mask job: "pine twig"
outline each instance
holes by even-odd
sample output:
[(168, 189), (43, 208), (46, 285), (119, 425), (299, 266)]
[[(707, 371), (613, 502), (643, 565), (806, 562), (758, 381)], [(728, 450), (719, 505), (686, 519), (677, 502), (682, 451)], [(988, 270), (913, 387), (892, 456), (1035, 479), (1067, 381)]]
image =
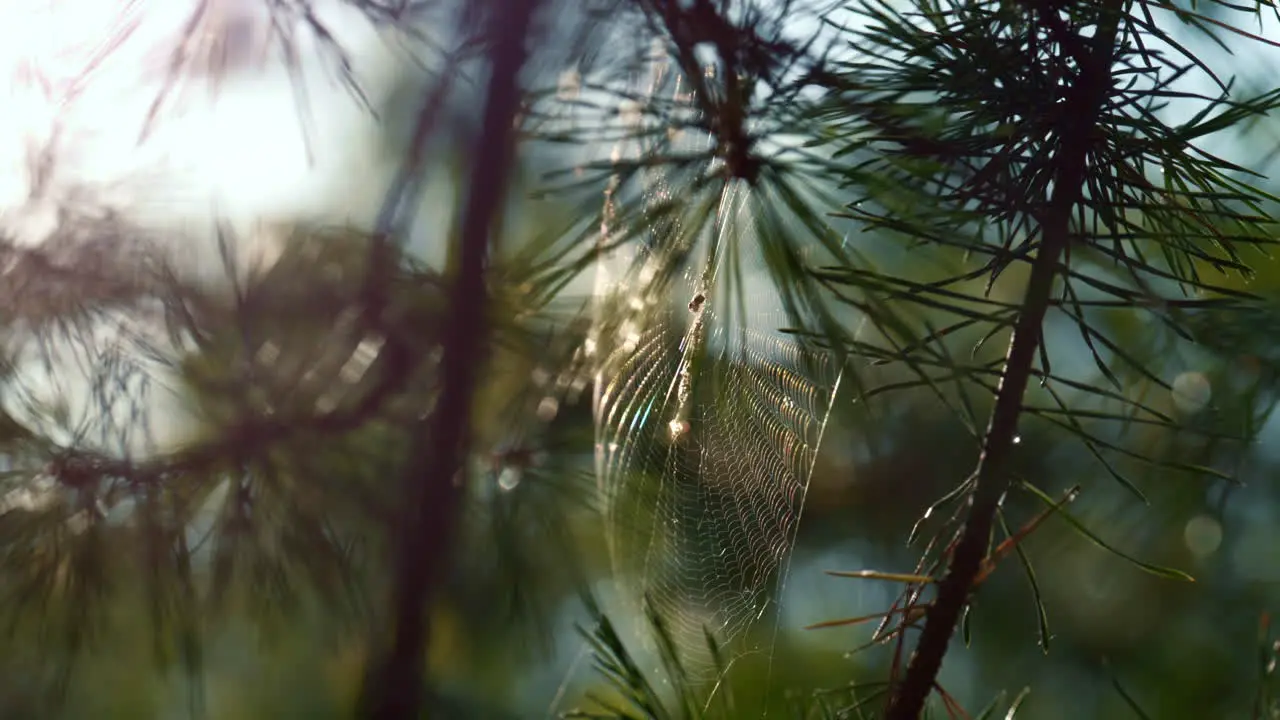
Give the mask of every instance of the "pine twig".
[(1111, 70), (1122, 10), (1118, 1), (1102, 2), (1093, 55), (1082, 59), (1070, 102), (1075, 108), (1064, 115), (1078, 119), (1061, 134), (1055, 190), (1042, 221), (1043, 243), (1033, 263), (1023, 304), (1015, 326), (976, 475), (976, 483), (964, 527), (904, 677), (889, 706), (885, 720), (914, 720), (919, 717), (933, 688), (944, 657), (980, 571), (999, 504), (1010, 483), (1005, 468), (1015, 438), (1023, 400), (1041, 341), (1042, 327), (1059, 269), (1059, 260), (1065, 253), (1071, 238), (1069, 225), (1072, 211), (1081, 198), (1087, 170), (1089, 139), (1095, 121), (1112, 87)]
[(506, 0), (489, 4), (489, 21), (495, 37), (491, 38), (491, 72), (482, 127), (472, 156), (473, 170), (459, 238), (459, 262), (451, 299), (451, 314), (442, 347), (442, 391), (434, 413), (419, 425), (415, 445), (421, 453), (411, 460), (404, 476), (404, 514), (397, 532), (394, 561), (393, 632), (390, 649), (369, 674), (361, 701), (360, 716), (378, 720), (405, 720), (418, 717), (423, 695), (424, 656), (431, 637), (426, 608), (445, 571), (462, 495), (459, 478), (465, 453), (478, 366), (482, 356), (486, 297), (485, 276), (491, 232), (498, 218), (514, 158), (514, 125), (520, 102), (518, 75), (525, 62), (527, 38), (537, 0)]

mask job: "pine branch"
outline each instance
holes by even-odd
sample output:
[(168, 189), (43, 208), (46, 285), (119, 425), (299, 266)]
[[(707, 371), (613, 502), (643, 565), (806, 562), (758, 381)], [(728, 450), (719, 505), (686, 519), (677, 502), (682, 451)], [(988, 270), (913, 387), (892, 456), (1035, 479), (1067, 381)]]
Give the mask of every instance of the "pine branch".
[[(710, 130), (717, 138), (717, 153), (724, 161), (727, 175), (755, 183), (759, 177), (761, 162), (754, 152), (755, 141), (747, 127), (749, 105), (755, 82), (769, 80), (778, 68), (796, 60), (803, 53), (779, 38), (765, 39), (749, 24), (738, 26), (708, 0), (696, 0), (687, 8), (674, 0), (645, 0), (644, 5), (658, 18), (660, 27), (671, 38), (684, 81), (690, 84), (695, 102), (705, 117)], [(714, 48), (719, 64), (716, 74), (720, 76), (721, 86), (711, 84), (697, 54), (697, 48), (705, 43)]]
[(472, 158), (473, 170), (460, 236), (459, 263), (451, 300), (451, 316), (442, 347), (442, 391), (434, 413), (418, 426), (416, 446), (422, 449), (404, 474), (405, 513), (398, 531), (395, 559), (393, 640), (389, 650), (369, 676), (361, 701), (360, 716), (387, 720), (417, 718), (423, 694), (424, 654), (431, 636), (425, 610), (444, 572), (461, 499), (462, 483), (458, 482), (465, 453), (478, 367), (482, 359), (486, 297), (485, 277), (490, 236), (498, 217), (514, 160), (514, 125), (521, 101), (518, 76), (526, 58), (526, 44), (537, 0), (510, 0), (490, 6), (489, 22), (495, 36), (491, 40), (491, 73), (483, 123)]
[(1111, 70), (1123, 7), (1117, 0), (1100, 3), (1098, 28), (1092, 55), (1079, 65), (1079, 72), (1064, 117), (1075, 119), (1060, 135), (1054, 193), (1041, 221), (1043, 242), (1035, 258), (1022, 307), (1018, 316), (976, 474), (976, 483), (964, 527), (904, 678), (889, 706), (886, 720), (913, 720), (919, 717), (933, 688), (947, 649), (981, 569), (1001, 499), (1011, 483), (1005, 469), (1015, 439), (1024, 396), (1041, 341), (1042, 327), (1059, 271), (1058, 264), (1071, 242), (1070, 223), (1072, 213), (1083, 195), (1091, 135), (1112, 86)]

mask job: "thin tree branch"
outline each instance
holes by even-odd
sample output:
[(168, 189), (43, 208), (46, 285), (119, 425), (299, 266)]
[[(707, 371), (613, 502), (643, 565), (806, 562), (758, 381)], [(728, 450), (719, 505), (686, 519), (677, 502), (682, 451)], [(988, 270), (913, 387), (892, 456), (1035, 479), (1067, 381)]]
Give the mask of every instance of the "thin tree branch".
[(952, 636), (970, 596), (984, 560), (1000, 500), (1010, 485), (1005, 467), (1015, 440), (1024, 396), (1041, 341), (1042, 327), (1059, 271), (1058, 264), (1070, 243), (1070, 214), (1083, 195), (1091, 133), (1112, 86), (1111, 70), (1123, 7), (1118, 0), (1101, 2), (1093, 54), (1081, 65), (1070, 103), (1075, 107), (1063, 116), (1076, 119), (1061, 130), (1054, 192), (1042, 222), (1044, 241), (1034, 260), (1021, 312), (1018, 316), (976, 474), (976, 483), (962, 534), (956, 546), (904, 678), (890, 702), (885, 720), (914, 720), (919, 717), (932, 690)]
[(411, 460), (404, 477), (405, 514), (398, 529), (393, 597), (393, 634), (389, 651), (371, 667), (359, 708), (360, 716), (380, 720), (404, 720), (418, 717), (423, 694), (424, 654), (431, 637), (425, 609), (445, 571), (463, 488), (460, 475), (467, 442), (478, 365), (482, 361), (486, 297), (485, 274), (491, 232), (497, 222), (514, 160), (515, 121), (521, 101), (518, 76), (527, 56), (526, 44), (537, 0), (506, 0), (490, 3), (488, 21), (492, 29), (491, 72), (482, 127), (472, 156), (473, 170), (459, 238), (459, 263), (451, 301), (451, 313), (442, 348), (442, 382), (440, 399), (432, 416), (418, 426), (416, 447), (423, 451)]

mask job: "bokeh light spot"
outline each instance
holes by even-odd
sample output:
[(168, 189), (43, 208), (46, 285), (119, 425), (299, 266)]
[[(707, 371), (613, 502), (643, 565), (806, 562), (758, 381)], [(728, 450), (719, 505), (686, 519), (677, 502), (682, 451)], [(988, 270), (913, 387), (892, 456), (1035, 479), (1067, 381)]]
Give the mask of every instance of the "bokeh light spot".
[(1209, 380), (1202, 372), (1184, 372), (1177, 376), (1172, 384), (1172, 398), (1179, 411), (1189, 414), (1194, 414), (1204, 409), (1209, 403), (1212, 396), (1212, 390)]
[(1203, 558), (1209, 556), (1219, 548), (1222, 540), (1222, 527), (1216, 519), (1206, 515), (1198, 515), (1187, 522), (1184, 531), (1185, 542), (1191, 553), (1198, 557)]

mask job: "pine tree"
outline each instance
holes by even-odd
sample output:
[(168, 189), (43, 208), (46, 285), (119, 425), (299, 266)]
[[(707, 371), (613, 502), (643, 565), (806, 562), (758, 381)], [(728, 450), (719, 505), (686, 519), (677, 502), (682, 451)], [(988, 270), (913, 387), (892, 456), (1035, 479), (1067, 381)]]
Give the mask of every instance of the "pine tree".
[[(442, 54), (428, 75), (384, 210), (372, 228), (290, 227), (265, 267), (236, 258), (234, 234), (216, 229), (226, 271), (215, 280), (183, 273), (150, 230), (71, 194), (47, 243), (4, 245), (5, 353), (15, 389), (56, 349), (93, 349), (81, 396), (45, 390), (45, 406), (7, 398), (2, 442), (9, 466), (0, 514), (1, 608), (39, 642), (52, 630), (70, 662), (103, 642), (121, 604), (147, 608), (158, 658), (199, 680), (219, 622), (246, 612), (264, 627), (295, 613), (342, 620), (367, 653), (357, 713), (368, 718), (415, 718), (425, 706), (459, 713), (427, 657), (441, 641), (431, 609), (484, 595), (479, 536), (499, 538), (494, 566), (515, 595), (563, 595), (592, 561), (568, 558), (577, 516), (564, 508), (583, 490), (576, 456), (594, 451), (593, 502), (621, 593), (648, 626), (661, 669), (655, 678), (625, 639), (630, 617), (608, 615), (587, 595), (597, 625), (585, 635), (614, 694), (580, 717), (738, 717), (728, 678), (786, 574), (810, 482), (843, 407), (874, 408), (896, 394), (944, 405), (977, 447), (977, 467), (958, 469), (909, 535), (926, 541), (915, 567), (844, 574), (905, 585), (875, 635), (894, 649), (886, 681), (805, 699), (796, 717), (861, 717), (881, 701), (886, 718), (920, 718), (935, 692), (948, 715), (964, 716), (938, 675), (993, 571), (1017, 558), (1027, 572), (1046, 647), (1045, 606), (1023, 543), (1054, 517), (1106, 548), (1110, 545), (1069, 510), (1085, 487), (1051, 488), (1022, 475), (1018, 446), (1036, 432), (1079, 445), (1117, 485), (1143, 503), (1151, 489), (1125, 459), (1209, 480), (1232, 479), (1214, 466), (1255, 436), (1275, 401), (1270, 347), (1247, 348), (1259, 370), (1206, 418), (1151, 401), (1141, 388), (1165, 390), (1176, 407), (1207, 404), (1197, 377), (1171, 384), (1154, 357), (1161, 343), (1227, 356), (1246, 352), (1240, 329), (1270, 322), (1274, 309), (1243, 286), (1271, 243), (1271, 197), (1248, 171), (1204, 150), (1205, 139), (1264, 117), (1280, 102), (1280, 92), (1243, 93), (1179, 40), (1175, 25), (1224, 43), (1271, 42), (1238, 24), (1264, 7), (1182, 7), (1144, 0), (825, 2), (732, 0), (603, 0), (567, 5), (533, 0), (387, 4), (348, 2), (389, 35)], [(171, 92), (250, 67), (271, 47), (293, 68), (309, 42), (358, 100), (362, 96), (340, 42), (308, 3), (272, 4), (272, 32), (242, 16), (198, 8), (178, 51), (145, 125), (160, 127)], [(417, 195), (449, 143), (461, 145), (457, 216), (441, 266), (415, 260), (404, 245)], [(148, 390), (163, 380), (181, 388), (190, 425), (168, 448), (147, 444)], [(1128, 444), (1116, 427), (1197, 436), (1200, 450), (1164, 456)], [(1097, 374), (1086, 381), (1056, 369), (1059, 325), (1073, 327)], [(1170, 97), (1199, 104), (1189, 121), (1170, 123), (1160, 107)], [(1138, 568), (1171, 583), (1190, 578), (1182, 571), (1129, 557)], [(510, 220), (529, 185), (550, 201), (535, 211)], [(1177, 82), (1196, 73), (1216, 88), (1201, 96)], [(1147, 339), (1120, 336), (1119, 313)], [(472, 630), (491, 619), (478, 599)]]

